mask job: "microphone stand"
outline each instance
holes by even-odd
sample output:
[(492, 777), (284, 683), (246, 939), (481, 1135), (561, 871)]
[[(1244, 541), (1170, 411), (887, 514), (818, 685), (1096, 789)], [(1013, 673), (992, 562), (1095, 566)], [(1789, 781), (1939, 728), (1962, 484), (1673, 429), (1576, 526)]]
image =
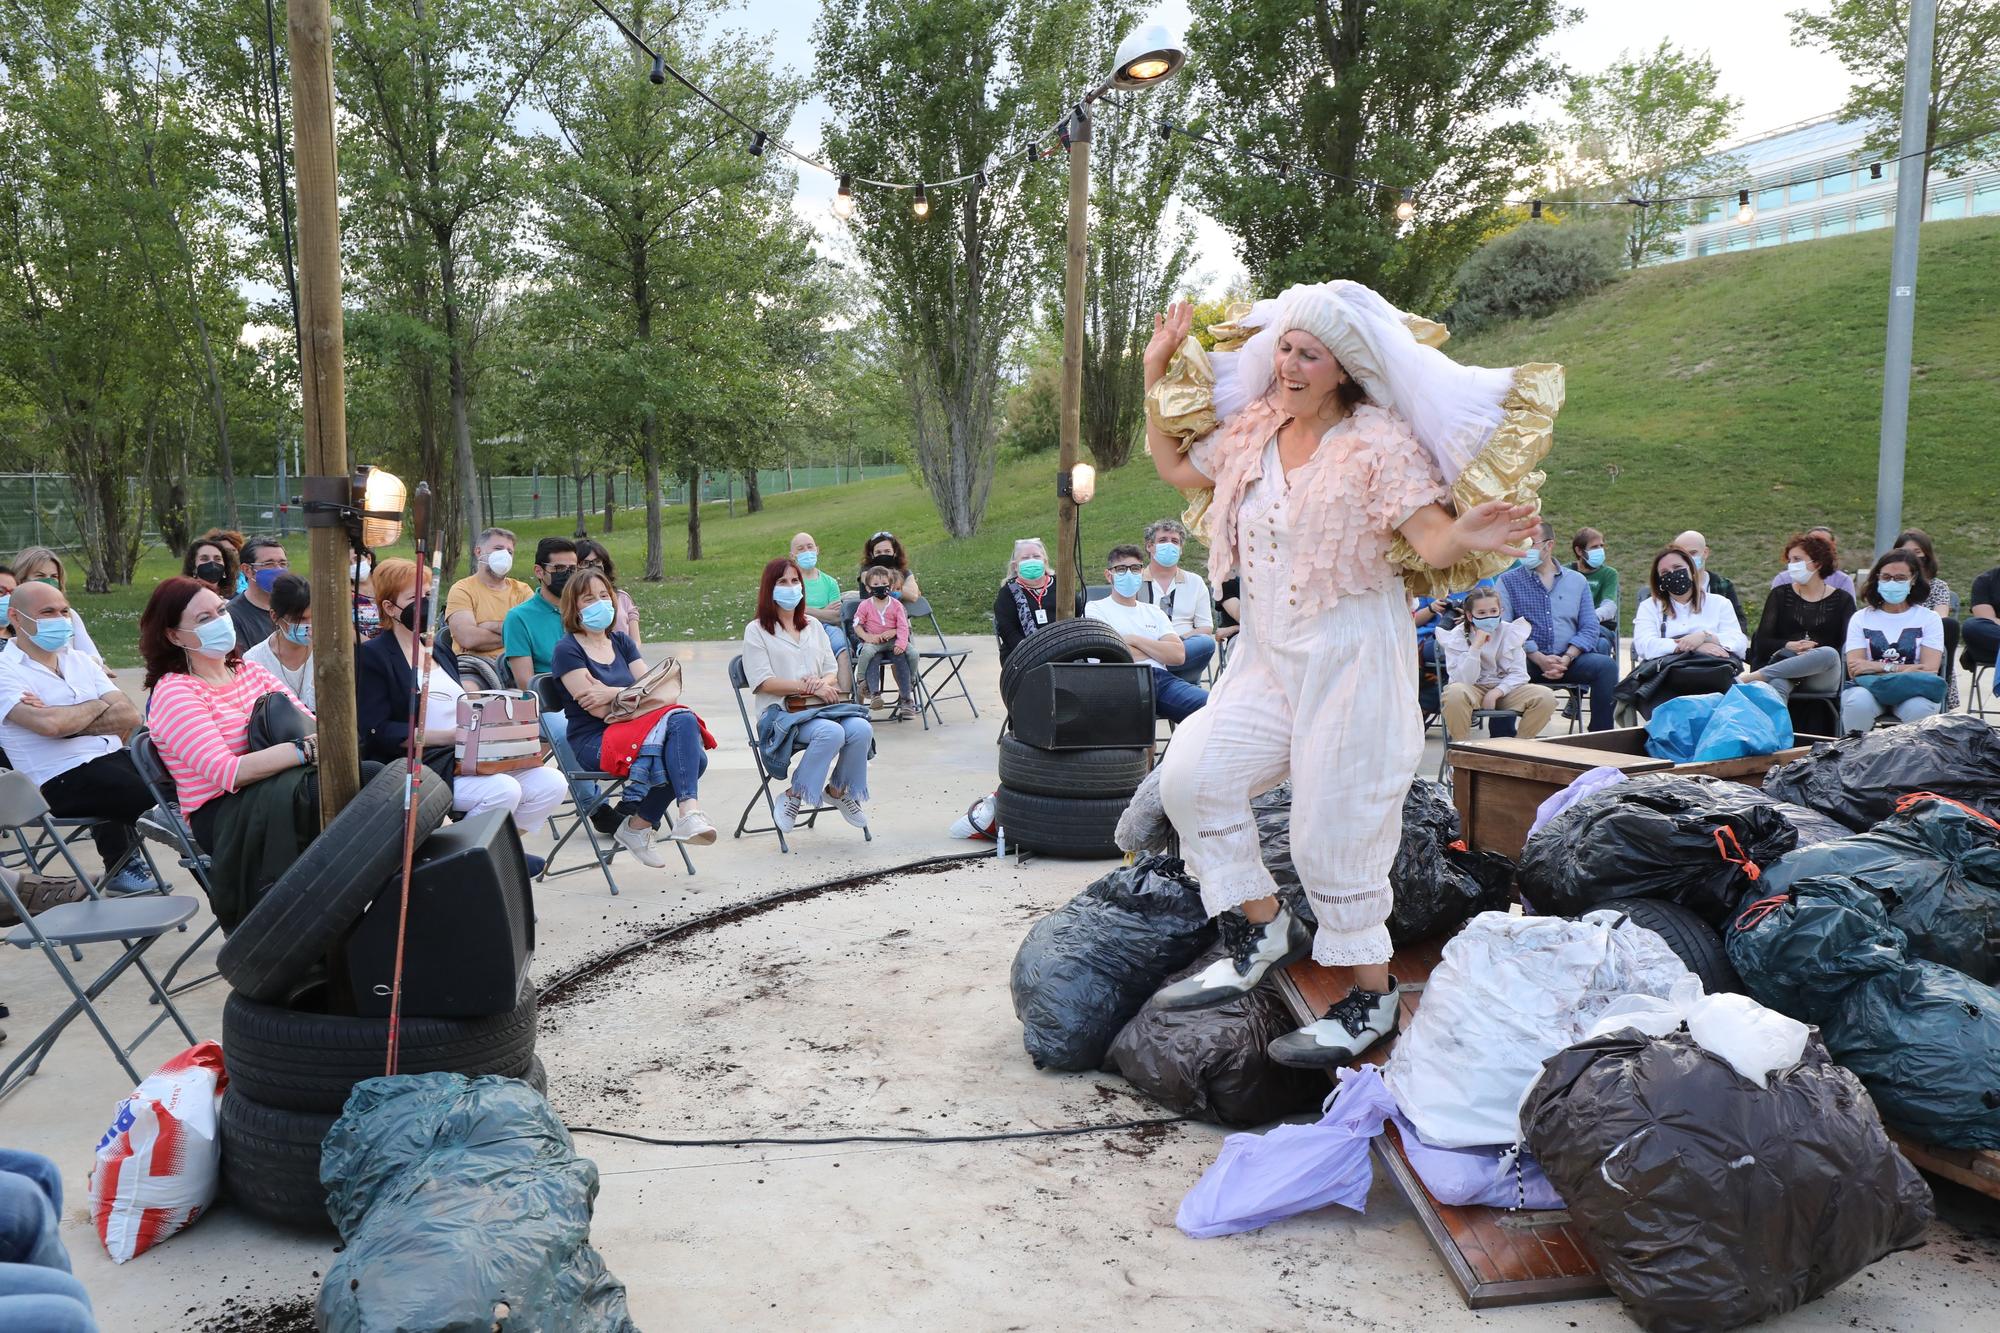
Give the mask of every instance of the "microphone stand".
[[(418, 795), (426, 778), (437, 780), (422, 764), (431, 661), (431, 650), (439, 611), (434, 591), (441, 573), (441, 554), (429, 540), (431, 494), (427, 483), (418, 483), (412, 506), (416, 556), (415, 605), (428, 611), (423, 622), (414, 629), (417, 662), (413, 664), (403, 802), (404, 820), (398, 916), (388, 1019), (385, 1076), (397, 1074), (400, 1051), (400, 1006), (414, 850), (417, 839)], [(394, 635), (393, 625), (385, 630)], [(430, 605), (423, 599), (430, 593)]]

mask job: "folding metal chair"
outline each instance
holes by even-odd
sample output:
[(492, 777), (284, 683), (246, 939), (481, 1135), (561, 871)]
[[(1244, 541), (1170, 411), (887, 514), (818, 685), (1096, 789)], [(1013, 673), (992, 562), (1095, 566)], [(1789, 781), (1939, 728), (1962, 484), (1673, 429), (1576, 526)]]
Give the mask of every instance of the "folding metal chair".
[[(1490, 738), (1492, 721), (1501, 718), (1513, 719), (1517, 725), (1522, 714), (1518, 710), (1475, 708), (1471, 715), (1471, 725), (1475, 732), (1483, 726)], [(1452, 748), (1461, 742), (1452, 741), (1447, 731), (1444, 740), (1436, 781), (1448, 787), (1452, 785), (1453, 779), (1450, 757)], [(1449, 684), (1444, 655), (1440, 651), (1436, 662), (1440, 700), (1439, 718), (1441, 723), (1443, 714), (1442, 703), (1444, 692)]]
[(503, 680), (499, 669), (493, 661), (475, 654), (457, 652), (452, 648), (449, 625), (440, 628), (437, 635), (438, 653), (449, 657), (458, 664), (458, 676), (461, 686), (468, 691), (493, 691), (511, 688), (511, 683)]
[[(733, 835), (738, 839), (747, 834), (777, 833), (782, 853), (791, 851), (785, 833), (775, 823), (776, 803), (769, 789), (773, 782), (784, 782), (785, 778), (774, 778), (766, 771), (758, 742), (756, 725), (744, 700), (750, 689), (741, 654), (731, 658), (728, 674), (760, 784), (759, 790), (745, 806)], [(749, 816), (760, 798), (765, 802), (771, 821), (770, 826), (753, 828), (748, 826)], [(805, 828), (813, 828), (819, 813), (837, 809), (822, 803), (801, 811)], [(872, 842), (872, 831), (864, 828), (864, 839)]]
[(1564, 697), (1557, 715), (1569, 721), (1568, 734), (1575, 734), (1584, 727), (1583, 708), (1589, 692), (1589, 686), (1578, 683), (1544, 681), (1542, 683)]
[(74, 852), (75, 843), (110, 821), (98, 817), (80, 816), (58, 816), (45, 810), (40, 819), (11, 829), (14, 847), (0, 854), (0, 864), (12, 863), (18, 855), (20, 865), (30, 872), (43, 873), (58, 856), (66, 863), (71, 873), (91, 888), (92, 896), (99, 896), (98, 887), (118, 874), (136, 857), (144, 864), (163, 894), (167, 889), (140, 838), (133, 838), (123, 854), (104, 867), (101, 877), (94, 878), (85, 871)]
[[(621, 849), (614, 839), (598, 831), (589, 817), (599, 808), (611, 804), (627, 783), (625, 778), (579, 765), (565, 735), (558, 735), (549, 725), (548, 718), (562, 707), (558, 681), (549, 673), (534, 676), (531, 684), (540, 702), (542, 735), (568, 788), (568, 802), (550, 815), (550, 828), (557, 834), (537, 881), (558, 878), (592, 868), (588, 863), (557, 870), (553, 868), (562, 849), (580, 829), (591, 847), (594, 866), (602, 873), (613, 896), (620, 894), (610, 864)], [(674, 842), (689, 877), (696, 873), (684, 843)], [(583, 788), (585, 784), (596, 784), (598, 792), (594, 799)], [(566, 811), (572, 821), (566, 830), (560, 825)]]
[[(127, 1057), (170, 1017), (191, 1045), (198, 1040), (162, 985), (143, 961), (143, 954), (163, 935), (183, 926), (199, 906), (190, 896), (148, 895), (116, 900), (91, 899), (58, 905), (32, 917), (12, 886), (0, 880), (0, 894), (22, 921), (0, 938), (19, 950), (40, 949), (72, 995), (71, 1002), (52, 1022), (26, 1044), (0, 1075), (0, 1098), (4, 1098), (36, 1071), (63, 1031), (78, 1017), (87, 1015), (134, 1084), (142, 1078)], [(145, 977), (162, 1012), (128, 1045), (121, 1045), (93, 1004), (120, 975), (133, 966)], [(38, 787), (22, 773), (0, 772), (0, 825), (17, 828), (47, 812)], [(80, 962), (82, 945), (115, 942), (123, 947), (117, 959), (87, 985), (80, 982), (63, 957), (65, 947)]]
[(1976, 655), (1974, 645), (1967, 641), (1962, 646), (1959, 661), (1968, 674), (1964, 702), (1966, 712), (1985, 720), (1991, 715), (2000, 715), (2000, 707), (1991, 702), (1982, 702), (1982, 685), (1986, 687), (1986, 699), (1990, 701), (2000, 693), (1986, 677), (1996, 671), (1995, 662), (1985, 659), (1984, 654)]
[[(134, 765), (156, 806), (136, 824), (141, 839), (159, 843), (175, 856), (178, 865), (195, 880), (207, 900), (214, 901), (210, 856), (199, 847), (179, 806), (177, 789), (150, 736), (149, 728), (142, 727), (127, 741)], [(174, 977), (201, 947), (220, 930), (220, 922), (212, 920), (170, 967), (161, 981), (170, 994), (180, 994), (220, 977), (214, 970), (176, 988)]]
[[(925, 597), (904, 603), (906, 612), (911, 619), (914, 638), (915, 621), (920, 617), (927, 620), (939, 646), (935, 649), (919, 649), (916, 654), (919, 660), (913, 683), (919, 696), (919, 705), (943, 725), (937, 702), (939, 695), (948, 691), (955, 685), (976, 719), (979, 715), (976, 704), (962, 675), (963, 670), (972, 650), (968, 648), (953, 648), (943, 634), (934, 610)], [(937, 671), (943, 671), (942, 679), (933, 686), (930, 676)]]

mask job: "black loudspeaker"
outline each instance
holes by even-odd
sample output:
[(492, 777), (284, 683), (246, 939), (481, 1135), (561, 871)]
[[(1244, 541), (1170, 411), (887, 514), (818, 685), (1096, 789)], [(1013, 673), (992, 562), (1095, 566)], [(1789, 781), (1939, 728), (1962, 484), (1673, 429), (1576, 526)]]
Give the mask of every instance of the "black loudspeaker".
[(1153, 669), (1149, 663), (1051, 663), (1028, 671), (1017, 688), (1008, 717), (1011, 733), (1027, 744), (1048, 750), (1152, 747), (1155, 733)]
[[(531, 889), (517, 831), (508, 812), (495, 810), (440, 827), (415, 850), (405, 940), (401, 1013), (411, 1017), (481, 1017), (512, 1012), (526, 983), (534, 944), (534, 915)], [(400, 906), (400, 876), (392, 874), (350, 937), (345, 956), (357, 1015), (387, 1016)]]

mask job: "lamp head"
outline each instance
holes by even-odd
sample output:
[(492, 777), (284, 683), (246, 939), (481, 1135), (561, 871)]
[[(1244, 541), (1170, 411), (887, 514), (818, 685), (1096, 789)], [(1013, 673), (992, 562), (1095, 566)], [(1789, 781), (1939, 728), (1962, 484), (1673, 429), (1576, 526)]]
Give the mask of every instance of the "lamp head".
[(1135, 90), (1156, 85), (1172, 77), (1184, 65), (1185, 53), (1180, 41), (1165, 24), (1155, 22), (1137, 25), (1119, 44), (1114, 57), (1110, 83), (1118, 89)]
[(359, 511), (360, 525), (359, 541), (362, 547), (372, 549), (394, 545), (401, 539), (402, 515), (408, 495), (406, 486), (400, 479), (380, 468), (363, 465), (356, 469), (352, 481), (354, 508)]

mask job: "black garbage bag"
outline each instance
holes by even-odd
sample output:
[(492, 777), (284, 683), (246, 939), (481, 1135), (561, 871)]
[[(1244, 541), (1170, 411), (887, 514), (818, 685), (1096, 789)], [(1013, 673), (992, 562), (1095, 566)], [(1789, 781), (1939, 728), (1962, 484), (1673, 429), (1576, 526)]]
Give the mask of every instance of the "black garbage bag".
[(381, 1329), (468, 1330), (507, 1327), (562, 1333), (635, 1333), (622, 1284), (608, 1272), (587, 1238), (599, 1179), (594, 1162), (577, 1156), (570, 1136), (548, 1102), (520, 1080), (435, 1073), (370, 1079), (356, 1085), (322, 1147), (321, 1176), (344, 1245), (328, 1267), (319, 1298), (319, 1327), (327, 1333), (369, 1333)]
[(2000, 825), (1962, 804), (1920, 793), (1899, 802), (1899, 811), (1866, 832), (1791, 852), (1767, 869), (1757, 891), (1760, 895), (1781, 894), (1797, 881), (1831, 873), (1850, 877), (1884, 900), (1889, 922), (1905, 934), (1910, 956), (1943, 964), (1985, 983), (2000, 981)]
[(1725, 944), (1749, 994), (1770, 1008), (1818, 1026), (1833, 1057), (1861, 1078), (1886, 1122), (1927, 1143), (1956, 1148), (2000, 1148), (2000, 991), (1944, 965), (1908, 957), (1905, 935), (1890, 923), (1883, 902), (1859, 882), (1844, 876), (1826, 875), (1794, 881), (1787, 895), (1751, 903), (1725, 934)]
[(1037, 1067), (1074, 1071), (1097, 1070), (1117, 1033), (1163, 983), (1214, 941), (1215, 931), (1200, 901), (1199, 889), (1176, 857), (1152, 856), (1100, 877), (1070, 902), (1034, 923), (1017, 952), (1009, 978), (1014, 1008), (1024, 1027), (1023, 1044)]
[(1899, 797), (1923, 790), (1962, 801), (1992, 817), (2000, 818), (2000, 731), (1980, 719), (1963, 714), (1940, 714), (1912, 723), (1883, 728), (1814, 749), (1810, 754), (1770, 771), (1763, 787), (1769, 795), (1822, 812), (1854, 831), (1866, 830), (1892, 813)]
[(1528, 1145), (1566, 1204), (1601, 1272), (1635, 1322), (1652, 1333), (1708, 1333), (1780, 1314), (1817, 1298), (1889, 1253), (1916, 1247), (1934, 1213), (1930, 1189), (1889, 1141), (1866, 1092), (1810, 1037), (1799, 1065), (1773, 1075), (1767, 1089), (1697, 1045), (1685, 1030), (1654, 1039), (1628, 1029), (1569, 1047), (1550, 1059), (1522, 1106), (1522, 1123)]
[[(1271, 1041), (1298, 1026), (1273, 986), (1266, 984), (1228, 1003), (1201, 1009), (1172, 1011), (1144, 1008), (1126, 1024), (1112, 1044), (1105, 1065), (1172, 1111), (1229, 1127), (1248, 1128), (1319, 1108), (1331, 1089), (1323, 1073), (1279, 1065), (1266, 1054)], [(1188, 975), (1224, 956), (1218, 948), (1172, 978)]]
[(1800, 844), (1800, 829), (1795, 819), (1808, 819), (1815, 833), (1837, 831), (1805, 812), (1790, 813), (1767, 795), (1746, 785), (1700, 775), (1642, 774), (1591, 793), (1571, 803), (1527, 840), (1519, 869), (1521, 896), (1536, 912), (1575, 917), (1610, 898), (1657, 897), (1680, 903), (1719, 928), (1754, 881), (1748, 865), (1767, 866)]

